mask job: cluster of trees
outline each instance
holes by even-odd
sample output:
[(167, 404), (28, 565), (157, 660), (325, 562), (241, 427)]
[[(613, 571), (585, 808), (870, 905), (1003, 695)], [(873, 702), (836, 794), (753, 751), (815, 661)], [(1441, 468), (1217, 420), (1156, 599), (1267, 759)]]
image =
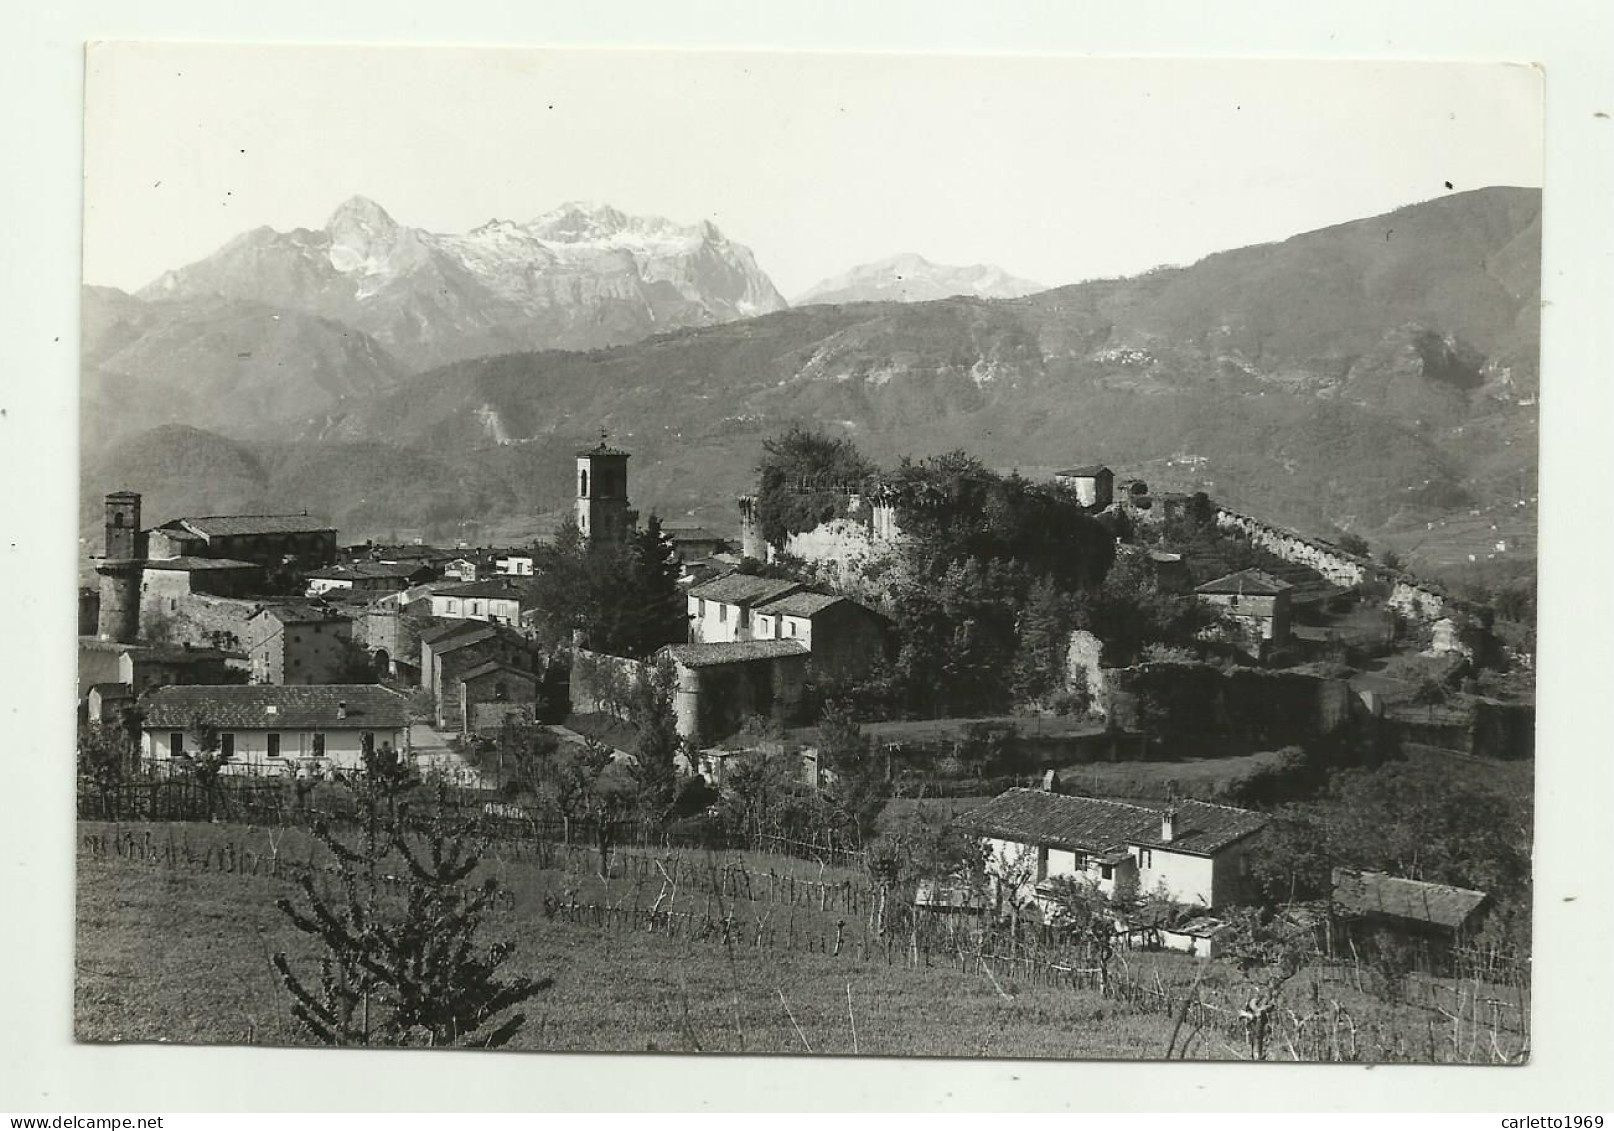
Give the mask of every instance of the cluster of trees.
[(789, 535), (804, 532), (845, 514), (849, 491), (867, 489), (878, 475), (878, 468), (861, 454), (850, 440), (794, 425), (780, 436), (763, 440), (763, 456), (758, 466), (757, 518), (763, 536), (771, 544), (783, 547)]
[(1253, 855), (1251, 878), (1259, 895), (1271, 904), (1328, 897), (1334, 866), (1353, 867), (1488, 892), (1495, 903), (1486, 928), (1500, 941), (1529, 948), (1531, 804), (1528, 794), (1515, 798), (1453, 776), (1438, 766), (1414, 759), (1335, 771), (1316, 800), (1277, 807), (1259, 853)]
[[(962, 451), (916, 460), (906, 459), (880, 479), (903, 533), (899, 565), (881, 578), (883, 603), (894, 622), (898, 644), (895, 657), (852, 686), (833, 686), (826, 694), (850, 702), (859, 713), (922, 716), (999, 713), (1021, 704), (1078, 712), (1087, 708), (1084, 689), (1072, 686), (1065, 666), (1070, 632), (1088, 628), (1105, 642), (1108, 663), (1132, 663), (1148, 646), (1191, 646), (1214, 617), (1191, 596), (1162, 593), (1141, 559), (1116, 560), (1114, 524), (1088, 514), (1072, 490), (991, 471)], [(842, 484), (866, 484), (877, 472), (849, 440), (797, 428), (765, 444), (758, 499), (764, 532), (773, 542), (843, 513)], [(1200, 498), (1198, 512), (1191, 506), (1175, 536), (1202, 537), (1211, 515), (1210, 500)]]
[(567, 519), (552, 545), (538, 550), (532, 587), (537, 613), (533, 626), (541, 643), (552, 649), (569, 647), (576, 633), (586, 648), (617, 655), (644, 657), (665, 645), (687, 639), (686, 601), (678, 584), (680, 570), (672, 539), (663, 531), (659, 518), (652, 513), (644, 528), (620, 542), (584, 540), (574, 521)]

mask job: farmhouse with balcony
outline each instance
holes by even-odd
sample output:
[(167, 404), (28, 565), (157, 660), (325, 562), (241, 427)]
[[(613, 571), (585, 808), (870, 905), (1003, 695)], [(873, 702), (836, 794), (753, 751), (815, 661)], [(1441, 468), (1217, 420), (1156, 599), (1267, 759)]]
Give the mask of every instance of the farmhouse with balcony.
[(142, 757), (159, 768), (170, 767), (199, 752), (195, 726), (199, 722), (219, 731), (219, 753), (229, 756), (225, 772), (257, 772), (296, 769), (297, 763), (318, 760), (336, 769), (360, 769), (365, 742), (401, 750), (408, 748), (408, 719), (403, 696), (374, 684), (305, 686), (259, 685), (212, 687), (168, 687), (152, 692), (143, 702)]
[(1214, 909), (1237, 903), (1245, 897), (1245, 879), (1252, 838), (1265, 827), (1268, 818), (1252, 811), (1191, 800), (1155, 808), (1097, 798), (1064, 795), (1044, 790), (1016, 788), (954, 819), (955, 825), (982, 838), (989, 853), (989, 868), (1000, 892), (1019, 901), (1035, 901), (1046, 909), (1053, 904), (1050, 882), (1061, 877), (1090, 882), (1105, 896), (1157, 893), (1176, 903)]
[(353, 623), (350, 618), (326, 606), (303, 601), (265, 606), (248, 619), (248, 649), (253, 683), (287, 685), (325, 684), (339, 678), (352, 655)]

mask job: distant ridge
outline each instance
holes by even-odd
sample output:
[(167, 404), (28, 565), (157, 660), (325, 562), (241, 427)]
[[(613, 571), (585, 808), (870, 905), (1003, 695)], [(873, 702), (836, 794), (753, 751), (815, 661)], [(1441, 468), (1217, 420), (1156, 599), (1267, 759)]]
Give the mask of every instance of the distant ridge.
[(858, 266), (839, 276), (821, 281), (794, 299), (791, 305), (830, 304), (871, 301), (923, 302), (957, 296), (984, 298), (1015, 298), (1047, 289), (1045, 285), (1013, 276), (996, 266), (981, 264), (959, 267), (936, 264), (916, 254), (903, 254)]

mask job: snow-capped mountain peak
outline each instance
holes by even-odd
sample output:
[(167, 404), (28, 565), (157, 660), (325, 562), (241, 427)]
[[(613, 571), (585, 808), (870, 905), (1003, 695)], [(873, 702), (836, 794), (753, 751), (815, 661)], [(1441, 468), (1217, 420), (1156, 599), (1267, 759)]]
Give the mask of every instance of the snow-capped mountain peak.
[(149, 297), (223, 296), (262, 302), (334, 319), (369, 333), (414, 369), (486, 353), (542, 348), (595, 348), (627, 342), (665, 330), (716, 323), (784, 309), (785, 302), (747, 248), (725, 238), (708, 220), (686, 227), (660, 217), (629, 215), (606, 203), (570, 201), (526, 223), (493, 219), (464, 234), (440, 234), (399, 224), (381, 205), (361, 195), (342, 202), (321, 230), (276, 231), (265, 227), (232, 241), (206, 259), (169, 273), (141, 293)]

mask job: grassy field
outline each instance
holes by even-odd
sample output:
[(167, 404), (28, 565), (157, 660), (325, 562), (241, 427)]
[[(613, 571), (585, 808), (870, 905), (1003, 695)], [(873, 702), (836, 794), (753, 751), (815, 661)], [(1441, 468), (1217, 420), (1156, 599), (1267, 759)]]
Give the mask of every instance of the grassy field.
[[(556, 870), (522, 869), (506, 865), (516, 895), (515, 910), (490, 915), (487, 935), (516, 943), (512, 971), (552, 977), (555, 986), (529, 1004), (527, 1024), (511, 1047), (527, 1050), (805, 1053), (1108, 1058), (1157, 1057), (1166, 1044), (1170, 1022), (1157, 1015), (1131, 1015), (1093, 993), (1043, 986), (998, 986), (984, 976), (961, 977), (955, 968), (910, 968), (828, 954), (737, 946), (731, 952), (710, 942), (611, 932), (549, 920), (532, 910), (536, 893), (576, 883), (583, 898), (603, 895), (605, 882)], [(294, 890), (283, 878), (191, 871), (85, 854), (79, 863), (76, 1031), (81, 1040), (204, 1043), (300, 1043), (268, 959), (283, 950), (299, 968), (312, 971), (316, 953), (273, 906), (273, 900)], [(192, 841), (235, 831), (205, 826)], [(803, 929), (815, 911), (802, 907)]]
[[(1000, 964), (995, 976), (937, 946), (912, 957), (884, 948), (869, 924), (870, 889), (860, 873), (772, 855), (619, 850), (603, 876), (595, 853), (581, 847), (539, 860), (531, 849), (507, 845), (484, 858), (511, 896), (488, 917), (484, 937), (517, 944), (510, 971), (553, 978), (555, 984), (526, 1008), (528, 1022), (511, 1047), (530, 1050), (788, 1053), (1157, 1059), (1168, 1046), (1174, 1018), (1158, 1005), (1130, 1004)], [(299, 895), (287, 875), (271, 876), (269, 830), (238, 825), (123, 825), (81, 822), (76, 963), (76, 1033), (85, 1041), (299, 1044), (269, 958), (281, 950), (304, 972), (314, 973), (317, 949), (272, 906), (276, 898)], [(1286, 992), (1286, 1006), (1302, 1015), (1326, 1002), (1343, 1041), (1346, 1023), (1363, 1059), (1487, 1059), (1481, 1028), (1471, 1025), (1450, 1038), (1436, 1007), (1465, 988), (1431, 986), (1423, 1008), (1385, 1003), (1359, 971), (1321, 967), (1305, 971)], [(1198, 995), (1233, 1028), (1205, 1028), (1188, 1053), (1196, 1059), (1245, 1056), (1235, 1017), (1250, 988), (1232, 967), (1163, 951), (1121, 954), (1113, 972), (1139, 987), (1179, 996), (1199, 978)], [(635, 929), (626, 909), (656, 905), (702, 923), (732, 915), (734, 941)], [(281, 861), (324, 868), (325, 850), (299, 830), (285, 830), (273, 843)], [(569, 904), (617, 909), (616, 926), (574, 920), (554, 909)], [(1523, 1034), (1503, 1034), (1505, 1048), (1520, 1048)]]

